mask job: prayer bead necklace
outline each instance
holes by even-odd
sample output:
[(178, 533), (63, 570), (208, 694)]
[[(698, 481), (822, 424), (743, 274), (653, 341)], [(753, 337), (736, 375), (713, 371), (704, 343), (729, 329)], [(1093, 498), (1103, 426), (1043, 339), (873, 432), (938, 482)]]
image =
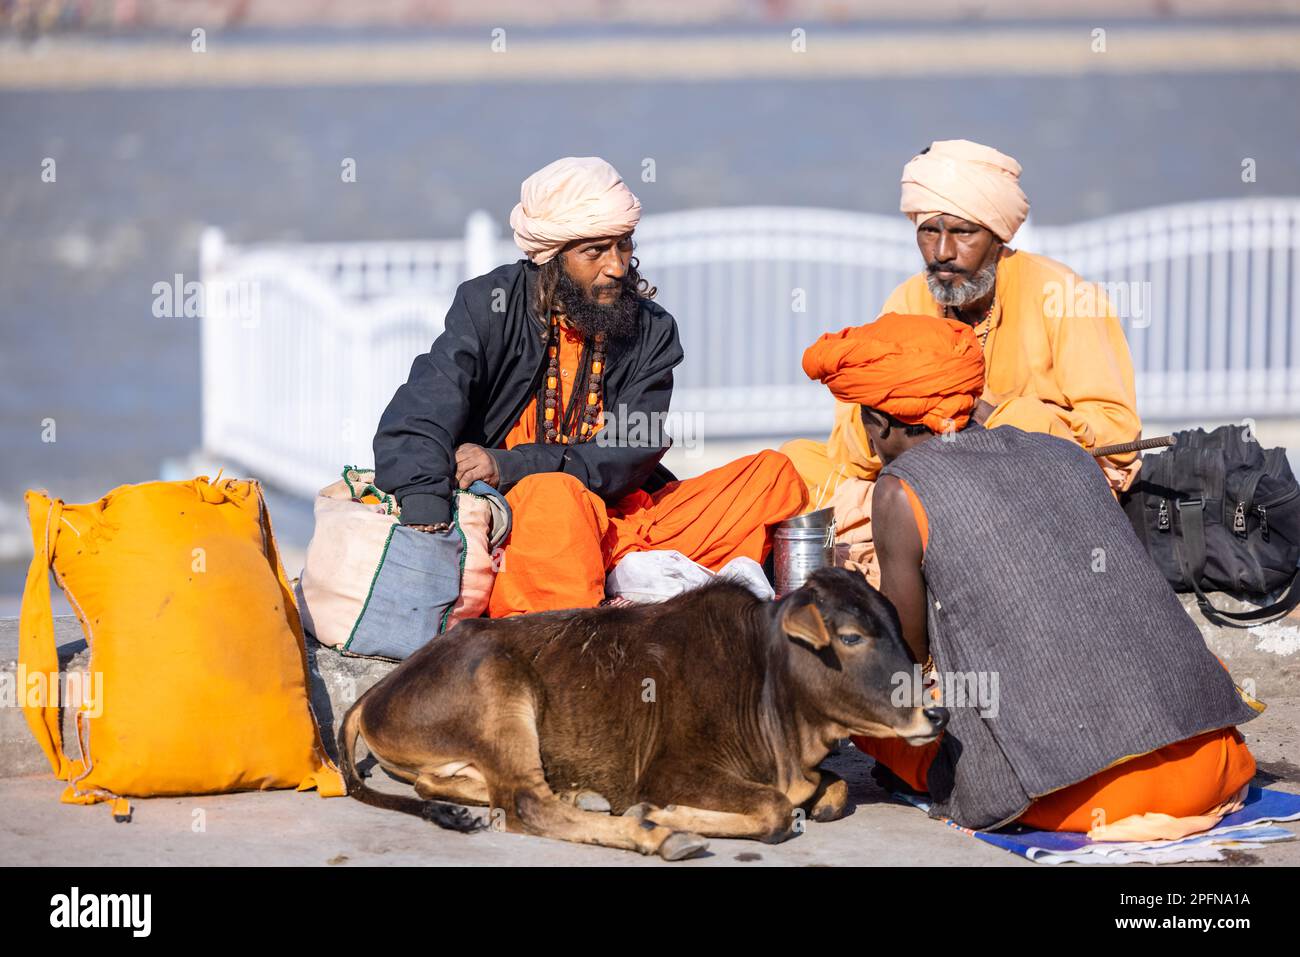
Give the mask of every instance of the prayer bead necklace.
[[(991, 327), (991, 319), (997, 304), (996, 297), (991, 304), (983, 320), (979, 323), (973, 325), (978, 326), (983, 325), (983, 331), (977, 333), (980, 343), (982, 352), (985, 348), (985, 346)], [(955, 318), (950, 307), (944, 306), (944, 313), (946, 318)]]
[[(544, 442), (565, 444), (588, 441), (596, 434), (601, 400), (601, 391), (606, 352), (604, 331), (595, 333), (593, 346), (589, 354), (585, 341), (582, 348), (578, 377), (567, 409), (561, 416), (559, 384), (559, 340), (560, 330), (558, 318), (552, 313), (547, 343), (548, 364), (542, 393), (543, 427), (541, 432)], [(579, 420), (572, 431), (568, 426), (576, 400), (585, 386), (586, 403)], [(589, 371), (584, 381), (581, 371), (589, 357)]]

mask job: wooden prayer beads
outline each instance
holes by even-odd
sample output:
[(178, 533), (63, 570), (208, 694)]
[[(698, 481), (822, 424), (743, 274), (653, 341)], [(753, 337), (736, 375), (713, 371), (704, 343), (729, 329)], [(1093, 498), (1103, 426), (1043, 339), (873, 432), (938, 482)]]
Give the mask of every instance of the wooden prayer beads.
[[(568, 410), (560, 409), (559, 328), (558, 318), (554, 314), (551, 318), (547, 347), (548, 362), (541, 395), (543, 414), (543, 442), (564, 444), (587, 441), (595, 435), (600, 415), (601, 389), (606, 352), (605, 333), (595, 333), (591, 354), (591, 367), (586, 386), (586, 402), (578, 422), (570, 429), (568, 423), (575, 402), (571, 399)], [(587, 347), (584, 342), (582, 355), (585, 360)], [(575, 395), (581, 383), (574, 382)]]

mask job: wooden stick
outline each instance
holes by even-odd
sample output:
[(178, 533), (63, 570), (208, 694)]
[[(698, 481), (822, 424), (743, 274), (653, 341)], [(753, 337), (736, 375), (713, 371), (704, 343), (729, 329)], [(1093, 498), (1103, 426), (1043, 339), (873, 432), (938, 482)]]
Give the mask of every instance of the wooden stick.
[(1115, 444), (1096, 448), (1090, 453), (1096, 457), (1106, 456), (1157, 448), (1170, 447), (1176, 445), (1176, 437), (1172, 435), (1166, 435), (1139, 440), (1132, 442)]

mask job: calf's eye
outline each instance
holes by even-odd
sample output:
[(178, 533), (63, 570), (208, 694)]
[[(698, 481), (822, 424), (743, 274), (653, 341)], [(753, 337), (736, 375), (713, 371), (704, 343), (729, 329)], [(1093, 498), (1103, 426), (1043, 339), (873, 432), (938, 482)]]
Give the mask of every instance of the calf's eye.
[(855, 633), (841, 633), (839, 637), (842, 643), (846, 645), (854, 645), (862, 642), (864, 638), (861, 634)]

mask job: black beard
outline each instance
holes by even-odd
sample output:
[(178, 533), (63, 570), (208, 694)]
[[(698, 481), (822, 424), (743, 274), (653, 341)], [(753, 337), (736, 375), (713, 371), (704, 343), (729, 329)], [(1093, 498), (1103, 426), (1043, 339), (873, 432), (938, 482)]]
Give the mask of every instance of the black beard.
[(614, 302), (607, 305), (601, 304), (589, 298), (587, 292), (575, 283), (562, 268), (555, 290), (555, 299), (567, 321), (584, 339), (592, 340), (597, 332), (604, 332), (607, 339), (613, 342), (626, 342), (635, 338), (640, 329), (640, 298), (635, 289), (626, 283), (621, 284), (620, 294)]

